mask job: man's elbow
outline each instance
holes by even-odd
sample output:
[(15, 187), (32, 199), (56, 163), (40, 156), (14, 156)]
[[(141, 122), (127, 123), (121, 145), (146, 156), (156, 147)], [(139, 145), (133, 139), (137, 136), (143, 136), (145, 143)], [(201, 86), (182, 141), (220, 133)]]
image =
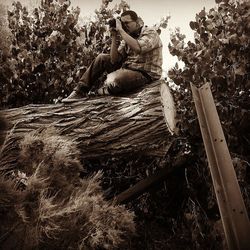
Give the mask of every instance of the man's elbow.
[(141, 52), (141, 48), (138, 44), (138, 46), (136, 46), (134, 50), (136, 54), (140, 54)]

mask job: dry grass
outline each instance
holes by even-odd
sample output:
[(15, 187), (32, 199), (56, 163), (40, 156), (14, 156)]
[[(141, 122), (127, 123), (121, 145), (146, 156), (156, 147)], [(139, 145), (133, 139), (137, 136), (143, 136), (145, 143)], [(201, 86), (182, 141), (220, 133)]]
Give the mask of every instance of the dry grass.
[[(102, 173), (98, 172), (92, 176), (84, 179), (79, 177), (80, 171), (85, 171), (79, 160), (80, 154), (75, 143), (62, 136), (59, 136), (56, 130), (50, 128), (40, 130), (25, 136), (19, 145), (20, 149), (16, 171), (20, 170), (27, 174), (27, 180), (22, 191), (16, 191), (9, 185), (1, 189), (7, 198), (0, 201), (7, 204), (11, 200), (13, 205), (10, 212), (16, 215), (22, 226), (22, 232), (27, 240), (17, 243), (22, 245), (28, 249), (40, 248), (59, 249), (94, 249), (100, 247), (108, 249), (119, 247), (125, 239), (135, 231), (134, 218), (134, 213), (129, 211), (123, 206), (118, 206), (105, 200), (100, 183), (102, 177)], [(1, 230), (8, 231), (13, 225), (9, 225)], [(13, 175), (13, 183), (18, 175)]]
[(75, 249), (76, 248), (85, 249), (86, 246), (93, 248), (99, 247), (101, 246), (107, 249), (119, 246), (128, 233), (131, 233), (135, 231), (133, 220), (134, 215), (122, 206), (115, 206), (111, 203), (105, 201), (100, 186), (100, 179), (103, 175), (99, 172), (94, 176), (82, 181), (82, 186), (77, 187), (72, 193), (67, 202), (60, 204), (57, 201), (56, 197), (48, 197), (44, 193), (40, 199), (39, 210), (39, 223), (41, 226), (41, 230), (48, 238), (55, 239), (59, 243), (65, 239), (73, 239)]

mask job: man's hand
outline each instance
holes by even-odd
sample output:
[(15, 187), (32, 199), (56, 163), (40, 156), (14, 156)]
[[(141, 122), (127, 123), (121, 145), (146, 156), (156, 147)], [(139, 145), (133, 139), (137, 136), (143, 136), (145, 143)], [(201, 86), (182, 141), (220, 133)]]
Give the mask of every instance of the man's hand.
[(131, 36), (127, 30), (124, 30), (123, 26), (122, 28), (122, 22), (118, 19), (116, 19), (116, 32), (117, 30), (120, 34), (122, 38), (127, 44), (131, 49), (137, 53), (140, 53), (141, 49), (139, 44), (137, 40)]
[(111, 37), (116, 37), (117, 35), (117, 30), (114, 28), (110, 28), (109, 30)]
[(116, 31), (120, 31), (119, 32), (123, 30), (122, 24), (120, 20), (118, 19), (116, 19)]

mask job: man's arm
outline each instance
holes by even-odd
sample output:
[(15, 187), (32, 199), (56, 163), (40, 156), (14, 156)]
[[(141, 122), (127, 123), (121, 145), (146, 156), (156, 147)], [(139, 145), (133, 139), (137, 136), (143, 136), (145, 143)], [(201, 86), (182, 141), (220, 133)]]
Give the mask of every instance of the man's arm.
[(109, 31), (111, 32), (111, 35), (112, 39), (110, 53), (111, 59), (111, 63), (113, 64), (119, 61), (120, 59), (120, 55), (118, 51), (117, 40), (117, 31), (113, 30)]
[(127, 33), (126, 33), (122, 27), (121, 21), (117, 19), (116, 20), (116, 29), (120, 34), (122, 38), (131, 49), (137, 53), (140, 53), (141, 49), (139, 44), (138, 41), (131, 36)]

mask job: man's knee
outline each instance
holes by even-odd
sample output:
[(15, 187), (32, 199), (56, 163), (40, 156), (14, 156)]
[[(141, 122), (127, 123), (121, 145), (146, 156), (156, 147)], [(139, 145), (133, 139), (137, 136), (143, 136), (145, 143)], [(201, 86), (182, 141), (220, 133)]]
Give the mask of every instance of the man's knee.
[(107, 80), (106, 78), (105, 84), (108, 89), (109, 93), (115, 95), (119, 94), (124, 91), (123, 81), (121, 81), (120, 77), (120, 73), (118, 73), (122, 70), (117, 70), (107, 75)]
[(96, 58), (96, 61), (101, 62), (110, 62), (111, 58), (110, 60), (110, 55), (108, 54), (103, 53), (99, 54)]
[(109, 93), (113, 95), (117, 95), (123, 92), (124, 92), (124, 91), (121, 85), (114, 81), (113, 82), (109, 82), (106, 86), (108, 90)]

